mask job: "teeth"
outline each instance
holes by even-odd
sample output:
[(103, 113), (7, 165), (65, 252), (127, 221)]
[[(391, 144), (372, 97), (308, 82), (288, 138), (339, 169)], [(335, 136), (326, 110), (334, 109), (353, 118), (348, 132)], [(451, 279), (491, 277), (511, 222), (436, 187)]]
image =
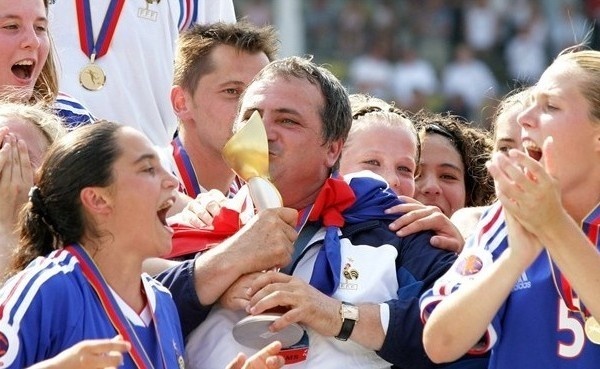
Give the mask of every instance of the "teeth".
[(20, 61), (14, 64), (16, 65), (29, 66), (33, 65), (33, 61), (29, 60), (24, 60)]
[(541, 148), (534, 143), (534, 142), (527, 140), (528, 141), (524, 141), (523, 144), (524, 149), (531, 151), (541, 151)]
[(172, 207), (174, 204), (174, 200), (172, 199), (170, 199), (164, 203), (160, 206), (159, 211), (162, 210)]

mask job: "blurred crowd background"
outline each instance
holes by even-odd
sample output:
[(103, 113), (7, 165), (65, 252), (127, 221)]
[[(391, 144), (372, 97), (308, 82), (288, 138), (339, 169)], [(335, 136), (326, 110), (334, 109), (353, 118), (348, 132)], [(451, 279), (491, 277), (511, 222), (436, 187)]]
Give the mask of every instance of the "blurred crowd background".
[(486, 127), (496, 101), (512, 89), (528, 85), (537, 79), (548, 64), (565, 47), (584, 42), (598, 50), (599, 38), (595, 30), (595, 23), (600, 17), (600, 0), (235, 0), (236, 14), (258, 25), (272, 24), (279, 30), (284, 53), (292, 47), (293, 53), (313, 55), (315, 62), (326, 65), (344, 82), (351, 92), (361, 92), (395, 102), (397, 106), (412, 111), (426, 108), (436, 111), (448, 111), (461, 116), (471, 123)]

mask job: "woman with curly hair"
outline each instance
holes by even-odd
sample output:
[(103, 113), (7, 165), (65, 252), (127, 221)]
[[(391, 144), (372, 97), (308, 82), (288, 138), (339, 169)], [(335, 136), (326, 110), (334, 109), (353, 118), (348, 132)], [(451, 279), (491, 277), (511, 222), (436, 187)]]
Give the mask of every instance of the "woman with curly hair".
[(448, 218), (457, 210), (464, 207), (488, 205), (494, 200), (494, 188), (492, 178), (488, 175), (485, 163), (490, 159), (493, 148), (493, 143), (487, 132), (470, 126), (455, 116), (422, 111), (413, 116), (413, 120), (418, 128), (422, 144), (419, 175), (415, 179), (416, 184), (415, 199), (424, 204), (437, 206)]

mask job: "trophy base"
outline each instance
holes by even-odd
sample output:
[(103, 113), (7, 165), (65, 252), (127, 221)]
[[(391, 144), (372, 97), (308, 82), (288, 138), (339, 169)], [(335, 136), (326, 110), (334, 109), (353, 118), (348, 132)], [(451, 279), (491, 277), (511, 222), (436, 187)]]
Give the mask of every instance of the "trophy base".
[(263, 314), (254, 316), (250, 315), (239, 321), (234, 327), (232, 332), (234, 337), (237, 342), (247, 347), (255, 349), (260, 349), (269, 344), (275, 341), (280, 341), (284, 348), (292, 346), (300, 341), (304, 333), (304, 329), (297, 323), (293, 323), (282, 330), (277, 332), (273, 332), (269, 331), (269, 326), (281, 315), (275, 314)]

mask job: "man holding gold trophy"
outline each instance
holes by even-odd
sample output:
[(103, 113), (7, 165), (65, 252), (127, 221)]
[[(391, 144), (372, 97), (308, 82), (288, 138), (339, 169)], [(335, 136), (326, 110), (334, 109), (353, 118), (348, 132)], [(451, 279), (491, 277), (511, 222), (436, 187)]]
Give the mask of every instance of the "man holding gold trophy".
[[(202, 302), (219, 299), (203, 322), (187, 337), (186, 364), (188, 368), (218, 368), (237, 352), (254, 353), (259, 345), (292, 326), (300, 328), (300, 342), (288, 342), (281, 354), (286, 358), (286, 367), (301, 368), (350, 367), (354, 368), (427, 367), (433, 366), (424, 353), (421, 341), (422, 329), (418, 308), (418, 297), (454, 262), (454, 254), (432, 247), (429, 242), (433, 233), (423, 232), (400, 238), (388, 229), (388, 224), (398, 216), (384, 214), (383, 210), (399, 202), (382, 179), (360, 173), (341, 179), (336, 172), (340, 153), (351, 124), (351, 110), (346, 90), (330, 72), (305, 59), (290, 57), (271, 63), (258, 74), (242, 96), (235, 130), (242, 129), (256, 112), (263, 118), (268, 149), (268, 174), (257, 172), (253, 176), (268, 177), (280, 195), (283, 207), (271, 204), (262, 209), (229, 239), (179, 266), (178, 283), (193, 285)], [(240, 323), (253, 319), (267, 328), (252, 339), (251, 330), (240, 333)], [(245, 244), (245, 252), (231, 253), (240, 244)], [(192, 317), (184, 311), (182, 321), (194, 321)], [(173, 293), (176, 300), (183, 294)], [(256, 197), (256, 189), (248, 191)], [(270, 313), (275, 309), (280, 315)]]

